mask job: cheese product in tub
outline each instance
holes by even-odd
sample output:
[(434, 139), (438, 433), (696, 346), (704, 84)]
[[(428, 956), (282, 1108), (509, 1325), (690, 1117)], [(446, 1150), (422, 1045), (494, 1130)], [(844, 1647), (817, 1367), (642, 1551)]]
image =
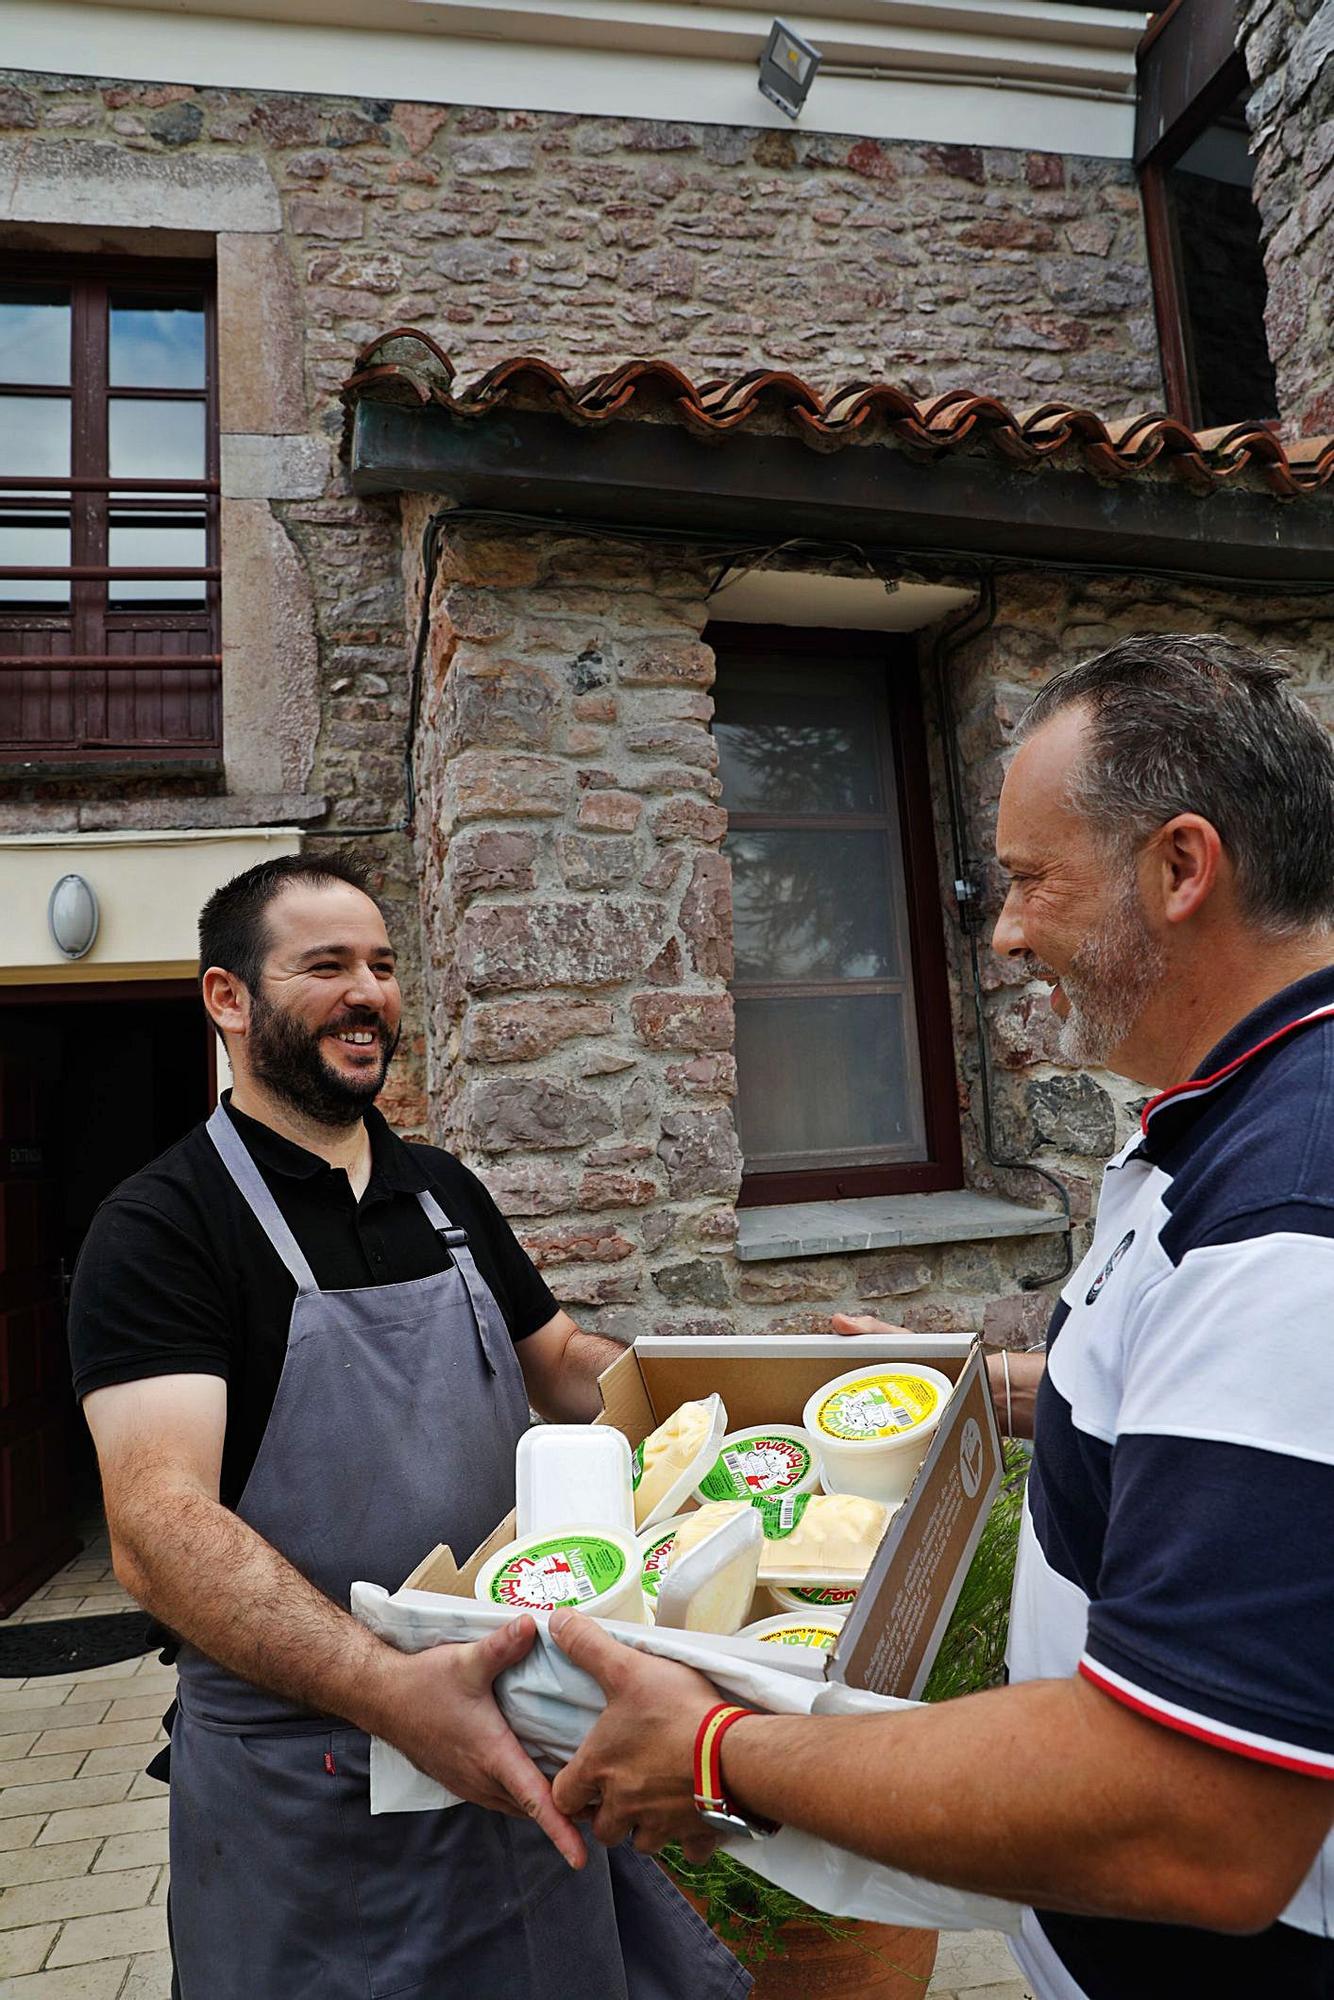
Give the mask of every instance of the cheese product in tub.
[(677, 1532), (676, 1544), (658, 1590), (655, 1623), (660, 1627), (733, 1635), (750, 1615), (764, 1533), (756, 1511), (742, 1503), (710, 1523), (706, 1534), (693, 1533), (696, 1517), (688, 1517)]
[(684, 1404), (644, 1439), (631, 1456), (636, 1528), (640, 1530), (680, 1510), (702, 1474), (713, 1462), (726, 1429), (727, 1413), (721, 1397), (717, 1395)]
[(684, 1521), (676, 1544), (678, 1556), (710, 1532), (715, 1524), (750, 1505), (760, 1520), (764, 1535), (758, 1574), (761, 1585), (854, 1586), (862, 1583), (893, 1511), (883, 1503), (852, 1495), (791, 1494), (758, 1502), (730, 1501), (706, 1503)]
[(516, 1451), (516, 1530), (518, 1539), (553, 1533), (578, 1520), (597, 1520), (625, 1535), (635, 1532), (630, 1447), (622, 1433), (608, 1425), (535, 1425), (520, 1438)]
[(802, 1420), (816, 1441), (827, 1492), (852, 1494), (896, 1504), (907, 1496), (954, 1386), (944, 1374), (923, 1364), (868, 1363), (833, 1378), (809, 1397)]
[(516, 1613), (549, 1611), (566, 1606), (597, 1617), (646, 1624), (639, 1551), (633, 1537), (599, 1525), (573, 1525), (554, 1533), (519, 1538), (505, 1546), (486, 1562), (475, 1581), (475, 1596), (483, 1603), (504, 1607)]
[(756, 1501), (767, 1497), (811, 1493), (818, 1485), (819, 1465), (812, 1437), (801, 1427), (782, 1424), (754, 1425), (722, 1437), (713, 1464), (698, 1481), (694, 1496), (702, 1503), (714, 1501)]
[(640, 1533), (637, 1539), (641, 1557), (641, 1582), (644, 1594), (651, 1608), (655, 1608), (660, 1586), (674, 1552), (678, 1531), (691, 1516), (677, 1515), (657, 1523)]
[(824, 1586), (792, 1587), (773, 1585), (768, 1587), (767, 1594), (772, 1602), (776, 1613), (794, 1613), (806, 1618), (830, 1612), (843, 1618), (849, 1612), (857, 1596), (857, 1588), (850, 1586)]
[(833, 1650), (844, 1621), (841, 1615), (828, 1612), (808, 1611), (803, 1613), (787, 1612), (775, 1617), (765, 1618), (743, 1628), (736, 1636), (774, 1645), (799, 1646), (829, 1652)]

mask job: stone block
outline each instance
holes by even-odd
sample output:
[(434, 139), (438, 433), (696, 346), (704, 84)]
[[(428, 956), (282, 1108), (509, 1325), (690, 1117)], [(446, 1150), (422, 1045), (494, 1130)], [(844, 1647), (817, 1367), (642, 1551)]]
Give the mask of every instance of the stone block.
[(223, 497), (246, 499), (289, 500), (320, 498), (327, 491), (333, 470), (332, 447), (322, 438), (301, 435), (225, 434), (221, 437), (221, 481)]
[(279, 196), (266, 163), (256, 155), (221, 158), (212, 154), (139, 152), (110, 141), (62, 139), (59, 143), (35, 144), (25, 139), (0, 142), (0, 220), (121, 229), (149, 229), (215, 233), (266, 233), (282, 229)]
[(459, 833), (448, 845), (447, 878), (450, 893), (457, 902), (499, 890), (530, 891), (534, 886), (534, 863), (537, 852), (536, 836), (524, 830), (473, 829)]
[(556, 1289), (563, 1304), (572, 1305), (598, 1305), (630, 1303), (639, 1297), (642, 1281), (639, 1270), (622, 1266), (609, 1272), (573, 1265), (561, 1271)]
[(564, 1168), (549, 1162), (505, 1161), (487, 1165), (484, 1175), (485, 1184), (502, 1212), (510, 1216), (539, 1216), (566, 1212), (571, 1207), (571, 1180)]
[(638, 756), (668, 756), (687, 766), (695, 766), (711, 771), (716, 770), (718, 763), (717, 745), (707, 730), (688, 721), (678, 722), (663, 722), (627, 730), (625, 734), (626, 749)]
[(521, 1233), (520, 1240), (527, 1253), (541, 1269), (576, 1262), (604, 1263), (620, 1262), (634, 1254), (634, 1244), (613, 1229), (589, 1224)]
[(735, 1058), (729, 1054), (701, 1054), (684, 1063), (667, 1066), (666, 1078), (669, 1089), (688, 1096), (735, 1095), (737, 1084), (737, 1068)]
[(562, 878), (571, 890), (596, 891), (609, 889), (624, 884), (635, 870), (635, 844), (627, 838), (571, 835), (558, 836), (557, 849)]
[(675, 1199), (712, 1194), (734, 1195), (740, 1185), (742, 1156), (730, 1110), (690, 1110), (670, 1112), (661, 1122), (662, 1137), (656, 1149), (667, 1170), (669, 1191)]
[(663, 916), (660, 906), (631, 899), (590, 903), (569, 901), (470, 908), (459, 929), (456, 954), (461, 978), (472, 991), (570, 986), (596, 988), (620, 983), (641, 973), (659, 945)]
[(360, 202), (321, 194), (301, 194), (290, 197), (287, 207), (287, 218), (292, 231), (299, 236), (312, 236), (342, 241), (359, 239), (363, 235), (367, 212)]
[(475, 749), (462, 752), (451, 760), (447, 768), (447, 789), (452, 793), (455, 816), (461, 820), (489, 817), (552, 817), (563, 811), (570, 784), (568, 768), (560, 761), (549, 757)]
[(559, 693), (555, 680), (538, 666), (525, 662), (497, 657), (471, 646), (455, 654), (450, 682), (454, 703), (455, 734), (463, 747), (499, 744), (540, 750), (550, 741)]
[(691, 880), (682, 899), (679, 922), (690, 947), (691, 960), (697, 973), (730, 981), (734, 971), (732, 877), (730, 862), (719, 854), (702, 854), (696, 857)]
[(600, 789), (585, 791), (579, 801), (577, 816), (579, 826), (587, 829), (624, 833), (633, 832), (643, 811), (643, 802), (629, 793)]
[(462, 1045), (465, 1060), (500, 1062), (537, 1059), (572, 1038), (609, 1033), (613, 1023), (612, 1008), (596, 1002), (558, 997), (501, 1003), (471, 1009), (464, 1026)]
[(1026, 1092), (1035, 1130), (1041, 1140), (1062, 1150), (1099, 1159), (1113, 1152), (1116, 1140), (1114, 1106), (1108, 1094), (1085, 1073), (1034, 1081)]
[(592, 1093), (541, 1079), (483, 1079), (470, 1084), (465, 1093), (464, 1123), (470, 1142), (484, 1152), (493, 1153), (516, 1149), (555, 1150), (576, 1147), (609, 1135), (617, 1124), (604, 1100)]
[(677, 937), (673, 936), (668, 938), (661, 950), (646, 968), (645, 977), (651, 985), (658, 987), (674, 987), (680, 985), (683, 974), (683, 955)]
[(665, 992), (635, 994), (630, 1004), (636, 1035), (651, 1049), (668, 1051), (691, 1050), (732, 1050), (735, 1034), (734, 1010), (731, 995)]
[(301, 304), (282, 235), (228, 231), (217, 238), (217, 325), (220, 428), (224, 434), (265, 435), (301, 434), (307, 430)]
[(294, 546), (265, 501), (226, 498), (221, 502), (222, 564), (226, 582), (222, 603), (222, 670), (224, 751), (229, 791), (244, 793), (305, 792), (320, 724), (318, 685), (319, 662), (311, 581)]
[(859, 1258), (853, 1268), (854, 1285), (857, 1297), (866, 1301), (907, 1296), (923, 1289), (931, 1283), (933, 1274), (930, 1263), (920, 1256), (908, 1253)]
[(1018, 1350), (1034, 1348), (1043, 1344), (1056, 1300), (1042, 1293), (1033, 1292), (1011, 1295), (991, 1300), (985, 1305), (982, 1328), (985, 1339), (995, 1346)]
[(656, 1181), (622, 1168), (588, 1169), (579, 1180), (575, 1205), (586, 1210), (625, 1207), (641, 1207), (654, 1200), (658, 1191)]
[(842, 1301), (845, 1309), (852, 1309), (853, 1292), (846, 1265), (819, 1259), (809, 1259), (788, 1264), (776, 1263), (742, 1266), (737, 1292), (739, 1298), (748, 1303), (772, 1305), (814, 1301)]
[(653, 815), (653, 833), (658, 840), (691, 839), (710, 845), (719, 845), (726, 834), (728, 821), (726, 811), (720, 806), (696, 798), (672, 798)]
[(647, 687), (711, 687), (715, 676), (715, 665), (712, 650), (698, 640), (682, 638), (654, 638), (629, 647), (618, 664), (618, 678), (624, 685)]
[(671, 1304), (692, 1304), (710, 1307), (725, 1307), (730, 1300), (725, 1264), (719, 1256), (692, 1259), (656, 1269), (651, 1274), (656, 1287)]

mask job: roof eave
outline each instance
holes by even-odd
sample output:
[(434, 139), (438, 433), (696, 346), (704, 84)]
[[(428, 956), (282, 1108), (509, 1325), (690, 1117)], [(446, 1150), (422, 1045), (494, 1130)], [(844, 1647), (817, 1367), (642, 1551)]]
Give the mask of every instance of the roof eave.
[(413, 408), (361, 398), (354, 407), (350, 459), (352, 489), (362, 495), (409, 491), (438, 494), (457, 506), (520, 513), (560, 524), (579, 520), (753, 541), (797, 537), (848, 542), (940, 561), (956, 556), (1153, 573), (1174, 572), (1221, 584), (1242, 581), (1334, 586), (1334, 509), (1321, 495), (1295, 503), (1235, 485), (1200, 495), (1170, 475), (1101, 481), (1087, 471), (1046, 464), (1035, 470), (1016, 469), (982, 450), (921, 459), (891, 445), (855, 444), (833, 452), (816, 451), (796, 438), (745, 431), (708, 443), (672, 422), (612, 421), (584, 428), (559, 415), (511, 408), (461, 420), (434, 404)]

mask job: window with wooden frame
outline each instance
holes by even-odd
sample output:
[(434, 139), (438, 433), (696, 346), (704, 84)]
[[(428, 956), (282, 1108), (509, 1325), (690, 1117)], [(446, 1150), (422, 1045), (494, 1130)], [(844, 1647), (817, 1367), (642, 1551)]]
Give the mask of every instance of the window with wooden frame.
[(61, 766), (143, 763), (188, 768), (218, 764), (221, 748), (218, 460), (213, 273), (211, 267), (142, 260), (74, 260), (35, 255), (0, 260), (0, 763)]
[(715, 723), (733, 881), (738, 1126), (744, 1158), (742, 1205), (935, 1190), (961, 1184), (959, 1121), (937, 871), (913, 646), (889, 634), (722, 624), (707, 633), (717, 660)]
[(1207, 428), (1243, 422), (1273, 422), (1277, 416), (1276, 381), (1266, 337), (1267, 281), (1256, 209), (1246, 110), (1250, 87), (1243, 57), (1236, 48), (1237, 25), (1233, 0), (1175, 0), (1148, 29), (1140, 48), (1136, 148), (1168, 413), (1193, 427)]

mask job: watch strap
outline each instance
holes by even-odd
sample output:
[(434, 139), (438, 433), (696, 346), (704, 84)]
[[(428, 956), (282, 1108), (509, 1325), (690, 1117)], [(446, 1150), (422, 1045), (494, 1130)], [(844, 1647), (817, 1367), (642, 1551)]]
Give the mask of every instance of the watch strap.
[(742, 1813), (728, 1800), (724, 1791), (721, 1766), (721, 1746), (728, 1729), (735, 1723), (755, 1712), (739, 1705), (722, 1703), (707, 1711), (699, 1724), (694, 1745), (693, 1770), (694, 1801), (698, 1811), (710, 1823), (727, 1822), (730, 1827), (764, 1835), (776, 1830), (775, 1823)]

